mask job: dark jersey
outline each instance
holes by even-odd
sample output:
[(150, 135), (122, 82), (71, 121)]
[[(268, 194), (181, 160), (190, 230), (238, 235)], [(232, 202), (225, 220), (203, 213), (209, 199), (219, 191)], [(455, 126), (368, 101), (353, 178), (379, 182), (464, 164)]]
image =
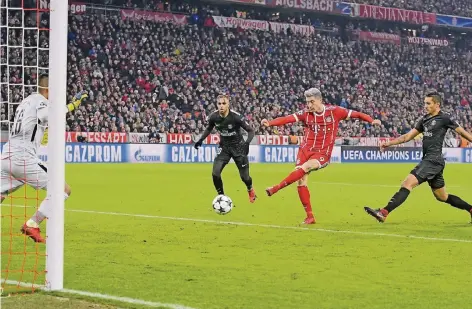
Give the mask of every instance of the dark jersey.
[(440, 112), (437, 116), (425, 115), (419, 119), (416, 124), (415, 129), (422, 133), (423, 133), (423, 159), (440, 163), (444, 163), (444, 159), (442, 153), (442, 148), (447, 131), (450, 129), (454, 130), (459, 127), (459, 124), (446, 113)]
[(208, 123), (207, 132), (211, 132), (215, 127), (220, 135), (220, 145), (230, 145), (241, 144), (244, 140), (241, 128), (248, 132), (248, 137), (247, 141), (250, 142), (254, 136), (254, 131), (250, 125), (246, 121), (242, 115), (234, 111), (230, 110), (229, 114), (225, 117), (220, 116), (220, 115), (217, 111), (212, 113), (207, 119)]

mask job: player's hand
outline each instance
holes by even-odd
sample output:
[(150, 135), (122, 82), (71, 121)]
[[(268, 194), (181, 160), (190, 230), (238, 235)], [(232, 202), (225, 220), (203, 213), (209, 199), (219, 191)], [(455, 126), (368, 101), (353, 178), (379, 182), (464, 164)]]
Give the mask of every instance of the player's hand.
[(194, 148), (198, 150), (202, 145), (202, 141), (200, 140), (199, 140), (194, 144)]
[(261, 126), (262, 125), (266, 127), (267, 127), (271, 126), (269, 125), (269, 121), (267, 119), (263, 119), (261, 122)]
[(382, 152), (389, 147), (390, 147), (390, 144), (388, 142), (384, 141), (380, 143), (380, 151)]
[(88, 96), (87, 92), (83, 91), (81, 91), (74, 96), (74, 100), (72, 104), (73, 104), (74, 108), (78, 108), (79, 105), (88, 98)]
[(246, 142), (245, 142), (243, 146), (244, 154), (245, 155), (247, 156), (249, 154), (250, 144)]
[(380, 126), (381, 125), (381, 121), (377, 119), (373, 120), (372, 124), (375, 125)]

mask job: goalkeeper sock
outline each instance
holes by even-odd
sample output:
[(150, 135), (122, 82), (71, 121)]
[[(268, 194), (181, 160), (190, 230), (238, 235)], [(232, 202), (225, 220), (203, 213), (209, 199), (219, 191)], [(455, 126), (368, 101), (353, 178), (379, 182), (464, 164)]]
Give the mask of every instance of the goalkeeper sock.
[(310, 194), (309, 190), (307, 186), (298, 186), (298, 192), (300, 200), (304, 208), (307, 215), (307, 217), (313, 217), (312, 207), (311, 205), (310, 198)]
[(472, 206), (466, 202), (461, 199), (460, 197), (453, 195), (449, 194), (447, 199), (446, 202), (447, 203), (456, 208), (460, 209), (465, 210), (472, 213)]
[[(35, 213), (25, 224), (29, 227), (38, 228), (39, 226), (47, 217), (46, 213), (47, 213), (49, 202), (48, 198), (45, 198), (42, 202), (39, 208)], [(64, 192), (64, 200), (68, 200), (69, 196), (68, 194)]]
[(223, 183), (222, 180), (221, 176), (217, 176), (213, 175), (213, 180), (214, 186), (216, 190), (219, 195), (224, 195)]
[(411, 191), (403, 187), (398, 191), (398, 192), (394, 194), (394, 195), (391, 199), (388, 204), (384, 209), (389, 213), (401, 205), (407, 198)]
[(277, 191), (284, 188), (297, 181), (303, 178), (306, 173), (305, 172), (302, 168), (298, 168), (290, 174), (280, 183), (275, 187), (277, 187)]

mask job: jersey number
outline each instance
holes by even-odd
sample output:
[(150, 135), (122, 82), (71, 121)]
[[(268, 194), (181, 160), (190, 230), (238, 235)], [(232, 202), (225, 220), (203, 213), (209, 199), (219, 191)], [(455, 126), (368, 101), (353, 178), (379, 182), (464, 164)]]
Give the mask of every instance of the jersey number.
[(19, 134), (21, 130), (22, 123), (24, 114), (24, 109), (19, 109), (21, 110), (17, 110), (16, 113), (14, 121), (11, 135), (14, 136)]

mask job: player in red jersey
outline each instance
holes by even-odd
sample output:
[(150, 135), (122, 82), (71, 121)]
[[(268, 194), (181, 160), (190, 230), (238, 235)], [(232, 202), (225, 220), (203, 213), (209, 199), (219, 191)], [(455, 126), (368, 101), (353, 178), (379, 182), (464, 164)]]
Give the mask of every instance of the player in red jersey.
[(282, 117), (269, 121), (266, 119), (262, 119), (262, 125), (267, 126), (279, 126), (296, 122), (301, 122), (305, 125), (304, 142), (300, 146), (297, 158), (295, 170), (277, 185), (266, 189), (267, 196), (271, 196), (291, 184), (298, 181), (298, 195), (307, 215), (303, 223), (306, 224), (314, 224), (316, 221), (312, 211), (310, 199), (310, 193), (307, 186), (308, 180), (308, 174), (312, 171), (326, 167), (329, 163), (340, 121), (345, 119), (356, 118), (365, 121), (374, 125), (381, 125), (380, 120), (373, 120), (370, 116), (360, 112), (350, 110), (337, 106), (328, 106), (323, 104), (322, 95), (319, 89), (315, 88), (311, 88), (304, 93), (306, 101), (306, 110), (288, 116)]

